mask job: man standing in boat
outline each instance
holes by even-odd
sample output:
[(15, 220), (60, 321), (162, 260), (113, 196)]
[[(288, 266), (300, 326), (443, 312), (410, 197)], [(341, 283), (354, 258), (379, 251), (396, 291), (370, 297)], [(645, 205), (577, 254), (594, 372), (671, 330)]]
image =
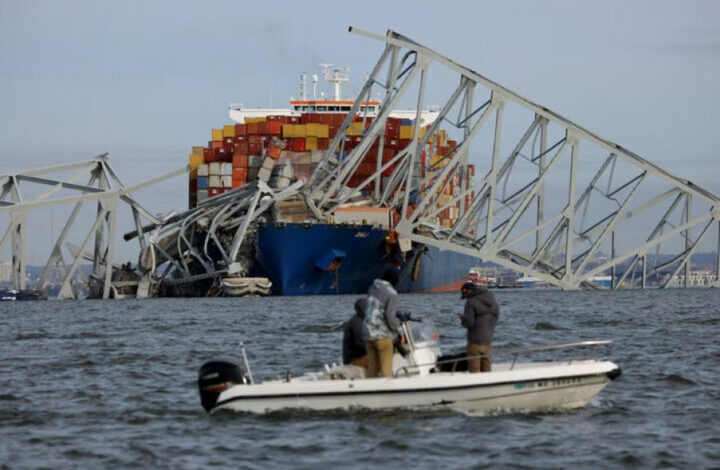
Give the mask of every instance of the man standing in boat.
[(397, 318), (397, 293), (394, 287), (398, 283), (399, 277), (396, 268), (389, 268), (384, 274), (382, 279), (375, 279), (368, 291), (367, 298), (367, 304), (364, 322), (367, 339), (368, 377), (373, 378), (379, 376), (392, 377), (392, 361), (394, 350), (394, 338), (401, 326)]
[(355, 313), (344, 325), (343, 338), (343, 363), (358, 366), (367, 369), (367, 356), (366, 341), (364, 337), (364, 325), (365, 311), (367, 307), (367, 298), (360, 298), (354, 303)]
[(491, 372), (491, 344), (499, 314), (499, 307), (493, 295), (487, 288), (468, 282), (461, 287), (461, 297), (466, 300), (463, 314), (459, 315), (462, 326), (467, 329), (467, 340), (468, 372)]

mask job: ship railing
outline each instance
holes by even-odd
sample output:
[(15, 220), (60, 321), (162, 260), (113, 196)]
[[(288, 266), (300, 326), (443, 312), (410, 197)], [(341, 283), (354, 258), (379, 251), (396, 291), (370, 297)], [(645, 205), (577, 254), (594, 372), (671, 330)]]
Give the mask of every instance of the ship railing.
[[(600, 347), (607, 347), (612, 344), (612, 340), (590, 340), (575, 342), (533, 346), (517, 348), (503, 349), (499, 349), (489, 355), (483, 354), (468, 356), (462, 356), (432, 363), (418, 364), (412, 364), (400, 367), (393, 373), (393, 377), (399, 377), (402, 372), (406, 376), (419, 374), (419, 369), (425, 367), (452, 364), (451, 373), (455, 373), (459, 362), (475, 359), (490, 358), (494, 355), (508, 355), (512, 356), (512, 360), (509, 370), (513, 370), (519, 357), (535, 353), (546, 351), (556, 351), (552, 362), (559, 362), (561, 352), (571, 349), (591, 348), (589, 359), (594, 360)], [(567, 361), (567, 365), (571, 365), (575, 358), (571, 358)]]

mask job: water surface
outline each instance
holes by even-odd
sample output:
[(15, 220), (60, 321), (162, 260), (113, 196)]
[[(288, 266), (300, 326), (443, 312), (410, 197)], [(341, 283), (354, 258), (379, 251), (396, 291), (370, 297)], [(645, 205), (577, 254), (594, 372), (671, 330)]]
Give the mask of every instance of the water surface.
[[(196, 388), (197, 369), (204, 361), (220, 354), (237, 354), (239, 341), (245, 340), (255, 377), (271, 377), (289, 370), (296, 374), (340, 359), (341, 331), (332, 329), (351, 315), (355, 296), (236, 299), (162, 299), (139, 301), (24, 302), (0, 304), (0, 467), (7, 468), (206, 468), (211, 466), (235, 468), (367, 468), (371, 466), (434, 468), (470, 468), (493, 466), (536, 468), (581, 467), (710, 467), (720, 465), (720, 327), (720, 290), (614, 292), (496, 291), (502, 310), (493, 347), (497, 348), (588, 339), (614, 339), (608, 357), (623, 367), (623, 377), (611, 384), (583, 410), (568, 413), (472, 417), (453, 412), (384, 411), (280, 412), (267, 415), (224, 413), (208, 417), (200, 406)], [(465, 336), (456, 317), (463, 305), (457, 294), (401, 295), (401, 309), (434, 317), (446, 352), (462, 348)]]

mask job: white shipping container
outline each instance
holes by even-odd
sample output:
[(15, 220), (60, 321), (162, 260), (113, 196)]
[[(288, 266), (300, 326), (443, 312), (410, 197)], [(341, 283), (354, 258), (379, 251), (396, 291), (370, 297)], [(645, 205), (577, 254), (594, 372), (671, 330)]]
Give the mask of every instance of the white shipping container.
[(221, 163), (219, 162), (211, 162), (209, 165), (209, 176), (218, 175), (218, 177), (221, 173)]
[(222, 187), (221, 185), (221, 181), (220, 176), (216, 175), (211, 175), (209, 178), (209, 187), (212, 188), (218, 188)]
[(209, 176), (209, 168), (208, 164), (200, 164), (197, 168), (197, 176)]
[(231, 175), (229, 176), (222, 176), (220, 177), (221, 183), (221, 187), (226, 188), (231, 188), (233, 180)]
[(208, 199), (208, 190), (198, 190), (197, 193), (197, 200), (198, 204), (200, 202)]
[(219, 174), (223, 176), (231, 176), (232, 178), (232, 172), (233, 168), (232, 163), (226, 162), (222, 163), (221, 164), (220, 172)]

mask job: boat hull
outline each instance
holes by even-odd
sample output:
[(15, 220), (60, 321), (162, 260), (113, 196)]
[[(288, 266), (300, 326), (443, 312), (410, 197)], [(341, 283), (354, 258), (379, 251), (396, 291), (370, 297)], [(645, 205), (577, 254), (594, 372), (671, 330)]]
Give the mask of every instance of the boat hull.
[[(391, 265), (401, 268), (400, 281), (396, 290), (407, 293), (457, 291), (465, 280), (469, 269), (482, 261), (477, 258), (449, 251), (442, 251), (434, 247), (416, 248), (404, 255), (386, 246), (387, 231), (370, 225), (285, 223), (281, 224), (262, 224), (257, 231), (256, 263), (252, 275), (267, 277), (272, 281), (274, 295), (287, 295), (358, 294), (366, 292), (374, 279), (380, 277)], [(333, 265), (333, 259), (340, 260)]]
[(363, 408), (372, 409), (414, 408), (451, 409), (472, 414), (488, 414), (512, 412), (535, 412), (582, 408), (615, 377), (620, 374), (618, 366), (608, 361), (584, 361), (571, 365), (550, 365), (523, 370), (509, 370), (508, 366), (498, 365), (499, 371), (479, 374), (459, 373), (439, 373), (422, 376), (353, 380), (269, 382), (253, 385), (237, 385), (223, 392), (212, 412), (223, 410), (262, 413), (294, 408), (320, 410)]

